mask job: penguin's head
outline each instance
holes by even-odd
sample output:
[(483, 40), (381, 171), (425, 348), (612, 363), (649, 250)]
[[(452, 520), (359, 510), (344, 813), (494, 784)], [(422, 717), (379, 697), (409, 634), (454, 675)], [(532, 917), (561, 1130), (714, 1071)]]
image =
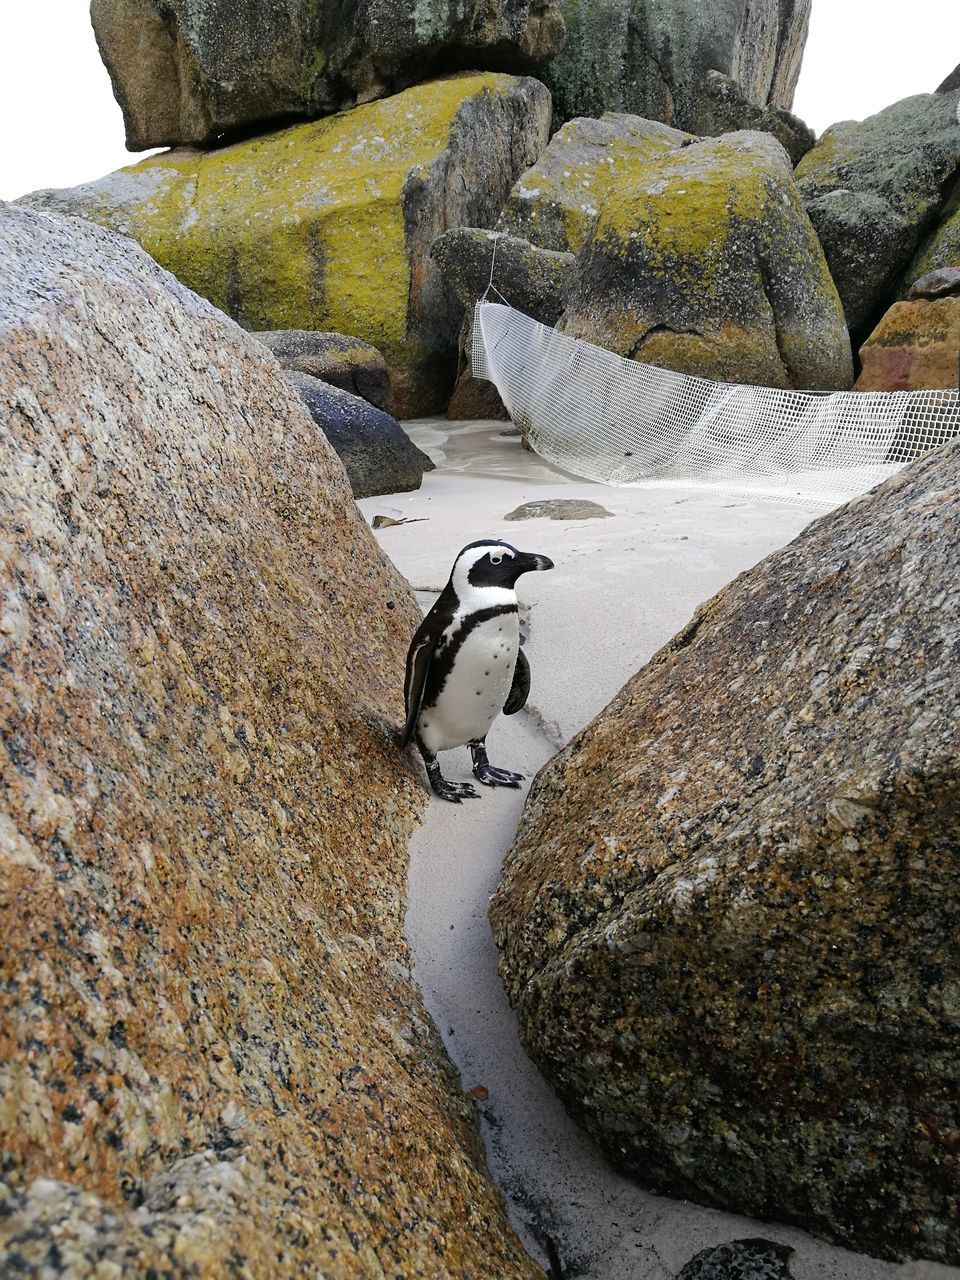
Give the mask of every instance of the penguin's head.
[(523, 552), (505, 542), (496, 540), (482, 540), (469, 544), (460, 552), (453, 567), (452, 581), (461, 598), (466, 589), (499, 588), (512, 590), (520, 576), (526, 572), (552, 569), (554, 565), (548, 557), (539, 554)]

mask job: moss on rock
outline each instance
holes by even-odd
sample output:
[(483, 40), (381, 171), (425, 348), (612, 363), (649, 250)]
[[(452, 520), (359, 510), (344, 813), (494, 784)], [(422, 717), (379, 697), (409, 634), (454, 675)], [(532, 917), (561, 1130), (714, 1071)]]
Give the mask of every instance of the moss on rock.
[(250, 330), (317, 329), (353, 334), (378, 347), (397, 374), (400, 413), (438, 408), (453, 361), (460, 311), (425, 258), (433, 238), (452, 224), (490, 225), (515, 178), (543, 150), (549, 121), (549, 94), (537, 81), (489, 73), (448, 77), (341, 114), (207, 152), (182, 149), (156, 156), (86, 186), (32, 198), (32, 203), (80, 214), (134, 236), (163, 266)]

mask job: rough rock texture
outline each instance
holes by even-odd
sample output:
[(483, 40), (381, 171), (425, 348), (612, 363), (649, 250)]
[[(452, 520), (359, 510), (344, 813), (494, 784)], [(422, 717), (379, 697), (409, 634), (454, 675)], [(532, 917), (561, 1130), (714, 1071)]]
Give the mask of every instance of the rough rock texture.
[(387, 413), (393, 412), (393, 396), (389, 370), (382, 355), (375, 347), (356, 338), (336, 333), (295, 330), (260, 331), (252, 334), (274, 354), (284, 369), (306, 374), (363, 399)]
[(960, 266), (935, 269), (916, 280), (908, 292), (907, 300), (927, 299), (960, 296)]
[(87, 1277), (534, 1276), (486, 1176), (470, 1115), (411, 979), (403, 929), (406, 840), (426, 797), (394, 743), (405, 646), (420, 611), (358, 516), (340, 464), (260, 346), (164, 272), (136, 245), (89, 224), (0, 205), (0, 591), (0, 1218), (0, 1274)]
[(437, 411), (445, 405), (453, 379), (462, 307), (443, 285), (427, 254), (434, 239), (451, 225), (491, 226), (517, 176), (537, 158), (546, 143), (550, 117), (549, 92), (535, 80), (487, 73), (435, 81), (329, 119), (287, 129), (206, 154), (186, 150), (158, 155), (93, 183), (64, 191), (36, 193), (26, 200), (35, 207), (83, 215), (131, 235), (178, 278), (251, 330), (312, 329), (353, 334), (379, 348), (390, 366), (399, 417)]
[(462, 0), (454, 7), (445, 0), (289, 0), (270, 5), (258, 0), (204, 0), (92, 0), (91, 13), (97, 40), (124, 115), (129, 149), (209, 143), (237, 129), (295, 117), (314, 118), (384, 96), (436, 74), (465, 67), (515, 71), (536, 71), (562, 47), (565, 31), (557, 0)]
[(793, 1280), (788, 1260), (794, 1251), (791, 1247), (762, 1239), (743, 1239), (703, 1250), (688, 1262), (678, 1275), (677, 1280)]
[(951, 179), (960, 174), (960, 129), (956, 118), (960, 90), (945, 94), (920, 95), (903, 100), (864, 121), (841, 122), (828, 129), (797, 167), (797, 179), (809, 214), (820, 239), (843, 303), (849, 328), (858, 337), (875, 323), (920, 244), (938, 218)]
[(472, 377), (470, 361), (472, 346), (474, 305), (485, 294), (492, 277), (496, 290), (514, 306), (546, 324), (554, 325), (563, 311), (567, 288), (575, 261), (573, 254), (539, 249), (526, 240), (478, 228), (461, 228), (447, 231), (434, 242), (430, 255), (445, 281), (464, 306), (464, 319), (460, 337), (460, 355), (457, 381), (446, 413), (450, 419), (503, 418), (508, 416), (495, 385)]
[(960, 697), (960, 441), (936, 450), (876, 490), (823, 518), (716, 596), (536, 778), (491, 911), (504, 982), (518, 1014), (522, 1042), (564, 1101), (618, 1164), (655, 1189), (760, 1216), (794, 1222), (875, 1255), (960, 1261), (960, 1100), (956, 1087), (960, 1064)]
[(288, 369), (285, 375), (345, 466), (353, 496), (357, 499), (420, 488), (424, 471), (434, 470), (433, 461), (413, 443), (393, 417), (360, 398), (305, 373)]
[(519, 236), (544, 249), (579, 252), (592, 234), (605, 198), (615, 188), (634, 181), (636, 171), (652, 161), (668, 155), (695, 140), (691, 135), (634, 115), (607, 113), (600, 119), (583, 118), (570, 120), (556, 133), (537, 162), (518, 179), (497, 222), (497, 229)]
[(703, 140), (631, 169), (630, 176), (606, 196), (593, 238), (580, 255), (560, 329), (628, 357), (718, 380), (771, 386), (845, 390), (852, 384), (852, 358), (841, 306), (817, 238), (805, 213), (783, 148), (767, 134), (744, 132)]
[(900, 288), (901, 294), (905, 294), (919, 278), (926, 276), (933, 272), (955, 272), (960, 269), (960, 170), (958, 172), (953, 194), (942, 212), (940, 221), (904, 272)]
[[(624, 110), (695, 132), (707, 132), (713, 107), (706, 84), (709, 71), (721, 72), (737, 82), (746, 105), (790, 108), (799, 74), (812, 0), (717, 0), (709, 5), (686, 0), (560, 0), (568, 32), (564, 49), (549, 67), (545, 77), (554, 93), (557, 114), (565, 120), (578, 115), (597, 116), (607, 109)], [(741, 127), (751, 122), (743, 118), (736, 123)]]
[(936, 93), (948, 93), (960, 88), (960, 65), (958, 65), (937, 88)]
[(736, 80), (712, 70), (705, 76), (698, 115), (698, 133), (713, 136), (743, 129), (772, 133), (783, 146), (795, 166), (815, 144), (816, 136), (813, 130), (791, 112), (772, 106), (758, 106), (746, 101)]
[(894, 303), (860, 350), (861, 372), (855, 385), (855, 390), (877, 390), (888, 391), (957, 386), (960, 349), (960, 296)]

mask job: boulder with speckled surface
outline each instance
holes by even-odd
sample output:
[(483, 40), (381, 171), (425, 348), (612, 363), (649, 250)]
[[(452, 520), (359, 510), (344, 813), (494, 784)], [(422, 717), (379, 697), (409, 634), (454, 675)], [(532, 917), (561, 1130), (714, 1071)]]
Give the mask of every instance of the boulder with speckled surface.
[(960, 441), (935, 450), (871, 493), (826, 516), (715, 596), (537, 776), (491, 912), (501, 970), (525, 1046), (565, 1103), (617, 1165), (658, 1191), (801, 1226), (873, 1255), (959, 1262), (960, 1026), (960, 694)]
[(88, 223), (0, 205), (0, 596), (0, 1150), (0, 1273), (89, 1280), (116, 1275), (186, 1277), (539, 1276), (509, 1226), (487, 1173), (471, 1113), (412, 979), (403, 928), (408, 836), (422, 812), (426, 794), (396, 745), (406, 644), (420, 616), (408, 586), (381, 554), (354, 505), (342, 466), (260, 345), (160, 268), (134, 243)]

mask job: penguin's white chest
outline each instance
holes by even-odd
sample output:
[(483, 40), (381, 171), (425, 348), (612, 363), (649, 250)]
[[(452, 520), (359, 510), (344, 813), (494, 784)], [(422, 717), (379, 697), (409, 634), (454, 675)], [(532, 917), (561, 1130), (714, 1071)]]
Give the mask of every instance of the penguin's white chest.
[(501, 712), (512, 683), (519, 647), (519, 620), (516, 612), (499, 615), (471, 627), (465, 619), (466, 633), (434, 705), (423, 710), (418, 720), (418, 731), (426, 747), (433, 753), (465, 744), (485, 736), (497, 715)]

